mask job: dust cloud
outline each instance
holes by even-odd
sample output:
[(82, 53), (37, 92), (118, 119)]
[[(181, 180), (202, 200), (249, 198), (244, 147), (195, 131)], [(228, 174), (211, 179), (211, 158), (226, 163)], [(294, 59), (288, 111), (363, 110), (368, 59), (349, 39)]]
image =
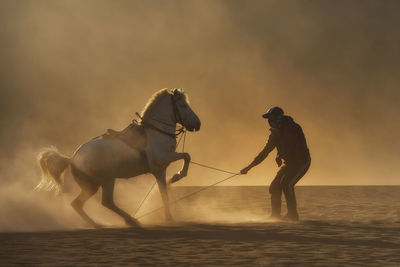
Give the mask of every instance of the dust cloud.
[[(270, 106), (279, 105), (303, 127), (311, 152), (313, 162), (309, 173), (300, 181), (300, 185), (333, 185), (399, 184), (397, 177), (400, 145), (396, 140), (400, 133), (398, 121), (400, 95), (399, 86), (400, 48), (398, 1), (187, 1), (45, 1), (0, 1), (0, 106), (1, 188), (0, 201), (1, 219), (0, 230), (53, 229), (81, 224), (67, 205), (77, 191), (68, 171), (64, 179), (71, 192), (58, 197), (31, 192), (41, 178), (35, 159), (41, 148), (53, 145), (66, 155), (71, 155), (79, 145), (104, 132), (106, 128), (122, 129), (134, 119), (135, 112), (141, 110), (150, 96), (161, 88), (183, 87), (189, 95), (192, 107), (202, 121), (202, 131), (188, 134), (185, 149), (190, 152), (194, 161), (237, 172), (252, 160), (265, 144), (268, 132), (266, 121), (259, 116)], [(150, 175), (122, 182), (125, 186), (117, 186), (115, 195), (120, 204), (131, 211), (153, 181)], [(224, 185), (265, 185), (271, 181), (277, 169), (272, 156), (245, 176), (237, 177)], [(189, 177), (179, 182), (181, 186), (208, 185), (224, 177), (218, 173), (191, 165)], [(98, 206), (95, 198), (88, 203), (87, 209), (112, 223), (120, 222)], [(181, 163), (172, 165), (168, 172), (170, 176), (179, 169)]]

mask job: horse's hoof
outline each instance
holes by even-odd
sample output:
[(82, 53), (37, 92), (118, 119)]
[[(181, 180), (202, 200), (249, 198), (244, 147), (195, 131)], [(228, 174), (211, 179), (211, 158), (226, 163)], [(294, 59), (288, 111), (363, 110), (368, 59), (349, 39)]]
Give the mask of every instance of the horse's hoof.
[(175, 221), (171, 215), (167, 216), (166, 217), (165, 219), (166, 223), (175, 223)]
[(98, 224), (94, 224), (93, 227), (96, 229), (101, 229), (105, 227), (103, 226)]
[(171, 184), (176, 182), (185, 177), (187, 175), (180, 172), (177, 172), (179, 173), (174, 174), (172, 178), (171, 177), (170, 182)]
[(104, 228), (104, 226), (96, 223), (94, 222), (87, 222), (83, 225), (86, 227), (90, 228), (99, 229)]
[(128, 218), (130, 219), (125, 219), (125, 221), (127, 225), (132, 227), (136, 227), (140, 228), (141, 227), (140, 223), (136, 220), (132, 218)]

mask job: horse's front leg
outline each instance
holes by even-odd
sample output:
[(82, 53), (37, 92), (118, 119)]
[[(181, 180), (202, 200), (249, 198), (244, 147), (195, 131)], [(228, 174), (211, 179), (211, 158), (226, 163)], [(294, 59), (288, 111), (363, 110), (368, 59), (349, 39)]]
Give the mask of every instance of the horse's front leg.
[(172, 178), (169, 182), (172, 183), (174, 183), (187, 176), (189, 165), (191, 158), (189, 154), (187, 153), (178, 153), (176, 151), (174, 157), (175, 159), (171, 161), (174, 161), (182, 159), (184, 160), (184, 163), (182, 168), (178, 173), (174, 174)]
[(166, 169), (162, 169), (156, 173), (154, 173), (161, 195), (164, 206), (165, 212), (165, 220), (168, 221), (173, 221), (169, 206), (169, 201), (166, 183)]

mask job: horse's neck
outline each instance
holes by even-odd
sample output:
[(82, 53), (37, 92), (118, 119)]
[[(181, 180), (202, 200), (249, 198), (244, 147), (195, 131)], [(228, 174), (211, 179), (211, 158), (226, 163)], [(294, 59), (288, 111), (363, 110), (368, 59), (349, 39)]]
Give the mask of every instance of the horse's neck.
[(160, 129), (166, 132), (173, 134), (175, 133), (176, 125), (173, 108), (171, 107), (172, 103), (168, 97), (165, 97), (151, 115), (148, 122)]
[(156, 162), (160, 161), (164, 157), (167, 152), (175, 151), (176, 147), (176, 139), (171, 137), (171, 135), (175, 134), (175, 122), (173, 110), (171, 106), (172, 103), (166, 99), (154, 110), (154, 111), (148, 118), (147, 122), (151, 124), (166, 133), (163, 133), (150, 127), (146, 127), (145, 130), (147, 134), (147, 144), (146, 153), (150, 162)]

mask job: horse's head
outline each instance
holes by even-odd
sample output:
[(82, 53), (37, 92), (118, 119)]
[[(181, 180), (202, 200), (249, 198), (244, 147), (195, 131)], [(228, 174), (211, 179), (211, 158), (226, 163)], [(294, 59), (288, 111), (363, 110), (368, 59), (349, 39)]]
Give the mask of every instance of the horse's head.
[(182, 89), (177, 89), (175, 88), (172, 92), (172, 99), (175, 117), (176, 122), (179, 123), (187, 129), (187, 130), (192, 131), (196, 131), (200, 130), (201, 123), (199, 118), (195, 113), (190, 106), (186, 95)]

